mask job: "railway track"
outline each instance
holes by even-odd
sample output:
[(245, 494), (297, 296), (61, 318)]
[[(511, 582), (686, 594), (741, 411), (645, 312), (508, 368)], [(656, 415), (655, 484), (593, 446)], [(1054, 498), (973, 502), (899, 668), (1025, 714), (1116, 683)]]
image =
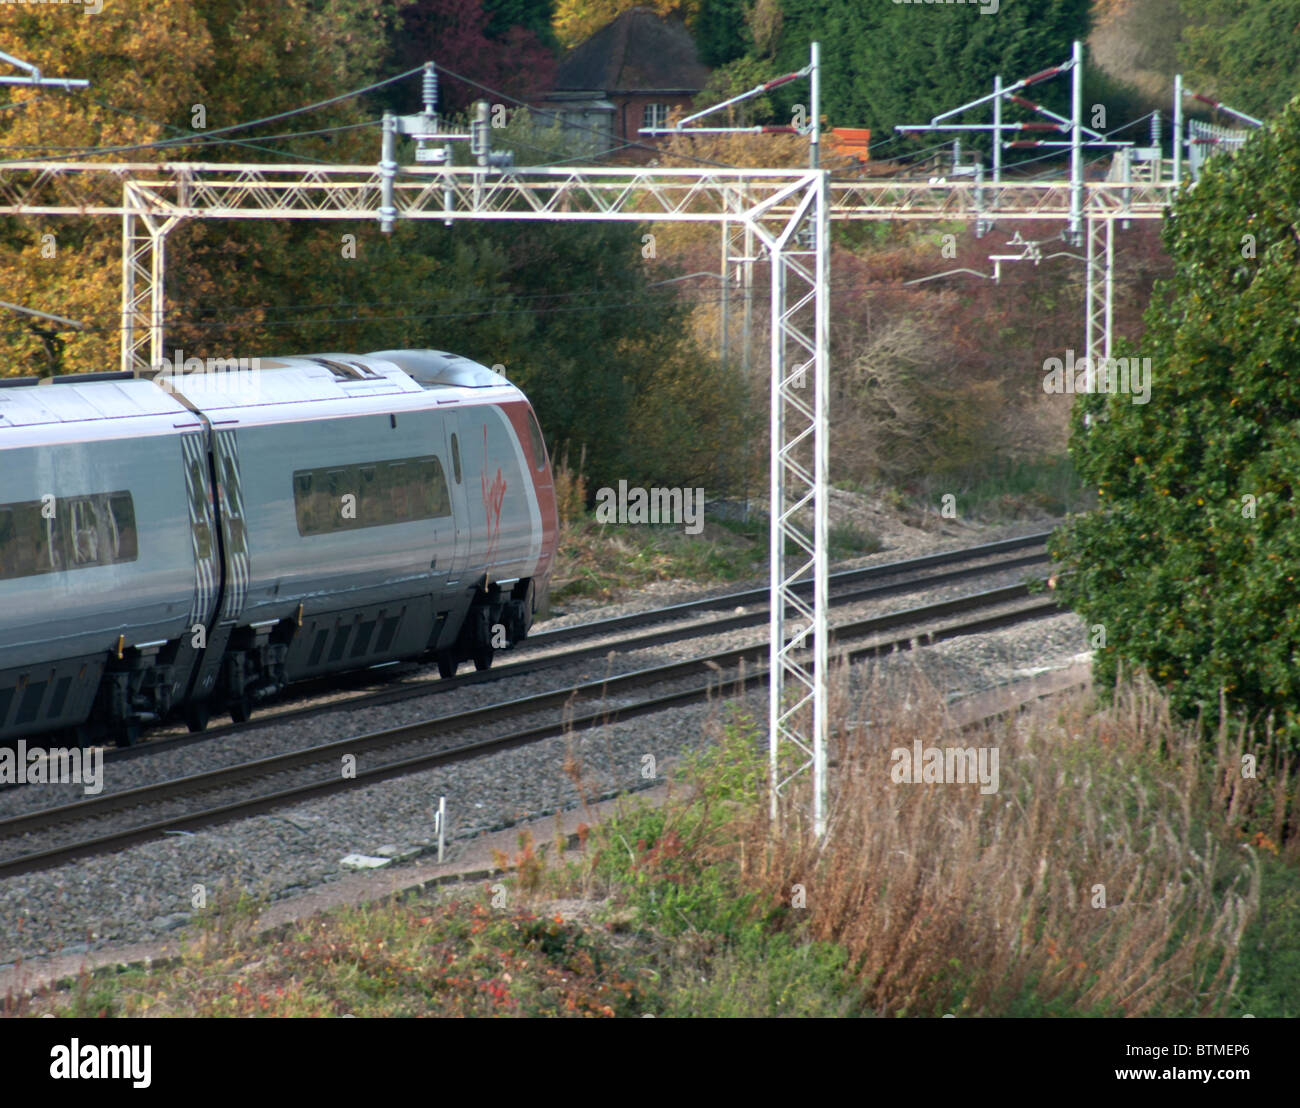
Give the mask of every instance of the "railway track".
[[(489, 670), (442, 679), (432, 665), (389, 666), (342, 678), (344, 682), (375, 681), (377, 673), (390, 672), (380, 688), (360, 687), (354, 695), (338, 697), (340, 678), (307, 682), (292, 688), (280, 705), (269, 704), (250, 722), (210, 728), (201, 734), (165, 734), (131, 747), (109, 749), (105, 761), (133, 759), (175, 746), (255, 731), (263, 727), (315, 717), (323, 712), (378, 707), (425, 695), (481, 683), (494, 682), (606, 656), (611, 650), (635, 650), (707, 635), (766, 625), (769, 592), (765, 586), (622, 616), (536, 632)], [(997, 572), (1046, 565), (1048, 531), (988, 544), (831, 574), (831, 604), (839, 606), (912, 593)], [(327, 693), (335, 695), (328, 701), (311, 700)], [(811, 583), (803, 582), (798, 591), (811, 592)]]
[[(262, 758), (199, 774), (0, 819), (0, 877), (47, 869), (78, 858), (115, 851), (171, 832), (188, 831), (277, 809), (297, 802), (560, 735), (707, 700), (726, 684), (747, 688), (766, 683), (767, 643), (757, 643), (486, 707)], [(835, 628), (831, 662), (851, 661), (992, 630), (1060, 613), (1054, 597), (1034, 595), (1021, 583), (850, 622)], [(552, 718), (468, 742), (456, 739), (462, 732), (546, 713)], [(355, 776), (343, 777), (339, 768), (345, 755), (355, 759)]]

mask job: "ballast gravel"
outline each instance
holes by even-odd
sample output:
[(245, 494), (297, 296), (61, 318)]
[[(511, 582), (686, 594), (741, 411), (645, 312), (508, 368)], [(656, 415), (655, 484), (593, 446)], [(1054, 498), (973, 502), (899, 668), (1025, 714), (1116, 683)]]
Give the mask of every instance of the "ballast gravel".
[[(0, 881), (0, 965), (56, 952), (71, 953), (162, 937), (189, 925), (201, 899), (211, 902), (225, 888), (279, 900), (335, 880), (350, 872), (341, 860), (349, 854), (394, 858), (393, 866), (434, 850), (439, 797), (446, 797), (448, 858), (455, 859), (457, 847), (483, 832), (661, 781), (683, 754), (702, 745), (709, 720), (724, 709), (717, 703), (683, 708), (496, 753), (297, 805), (288, 809), (189, 834), (176, 834), (117, 853)], [(1065, 613), (1030, 623), (884, 658), (857, 669), (864, 679), (875, 666), (883, 671), (917, 668), (937, 691), (950, 698), (992, 688), (1044, 669), (1067, 665), (1088, 651), (1086, 627), (1076, 615)], [(760, 718), (766, 706), (764, 691), (745, 696), (747, 710)], [(329, 718), (311, 723), (314, 742), (322, 728), (340, 726), (340, 737), (355, 728)], [(651, 755), (656, 779), (643, 776)], [(554, 675), (539, 675), (539, 681), (553, 688)], [(295, 742), (304, 743), (300, 721)], [(270, 743), (269, 728), (257, 741)], [(379, 711), (407, 709), (403, 703)]]
[[(308, 724), (301, 719), (269, 724), (251, 732), (190, 742), (123, 760), (109, 755), (104, 764), (102, 791), (107, 794), (246, 762), (436, 717), (455, 716), (502, 702), (603, 681), (615, 676), (768, 641), (766, 622), (755, 627), (712, 634), (701, 634), (634, 650), (613, 650), (605, 656), (513, 676), (503, 681), (448, 688), (429, 681), (428, 694), (383, 706), (351, 709), (341, 706), (316, 714)], [(832, 612), (832, 626), (1025, 581), (1027, 569), (993, 571), (948, 584), (835, 607)], [(0, 790), (0, 818), (85, 799), (83, 787), (77, 784), (51, 784)], [(0, 844), (0, 858), (27, 850), (6, 844)], [(484, 736), (467, 730), (456, 737), (462, 741)], [(502, 664), (514, 661), (511, 652), (500, 656)], [(708, 677), (708, 670), (701, 665), (700, 677)], [(707, 628), (710, 616), (698, 619)], [(186, 802), (177, 801), (178, 813)], [(645, 631), (662, 631), (658, 625)]]

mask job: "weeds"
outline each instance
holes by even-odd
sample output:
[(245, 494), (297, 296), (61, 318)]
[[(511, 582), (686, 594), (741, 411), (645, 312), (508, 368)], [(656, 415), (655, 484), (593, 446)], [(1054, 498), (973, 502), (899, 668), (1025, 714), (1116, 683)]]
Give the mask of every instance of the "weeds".
[[(1300, 844), (1291, 829), (1286, 765), (1259, 762), (1256, 777), (1241, 773), (1244, 755), (1267, 748), (1267, 740), (1224, 720), (1212, 736), (1173, 720), (1161, 692), (1140, 681), (1123, 683), (1104, 709), (1082, 697), (1061, 708), (970, 733), (949, 726), (941, 699), (916, 673), (873, 678), (855, 687), (842, 671), (832, 679), (833, 775), (829, 833), (818, 841), (802, 816), (807, 798), (797, 792), (784, 799), (780, 824), (768, 822), (766, 754), (756, 722), (739, 711), (711, 722), (713, 742), (683, 764), (680, 786), (659, 806), (627, 801), (611, 820), (579, 828), (580, 851), (543, 853), (525, 832), (513, 857), (498, 857), (515, 875), (483, 894), (392, 901), (332, 912), (271, 933), (252, 934), (257, 902), (232, 886), (218, 895), (177, 965), (118, 975), (86, 975), (61, 991), (6, 1004), (7, 1014), (154, 1015), (673, 1015), (1294, 1016), (1300, 988)], [(899, 783), (890, 774), (893, 749), (994, 746), (1000, 753), (1000, 787)], [(581, 787), (584, 766), (571, 750), (565, 769)]]

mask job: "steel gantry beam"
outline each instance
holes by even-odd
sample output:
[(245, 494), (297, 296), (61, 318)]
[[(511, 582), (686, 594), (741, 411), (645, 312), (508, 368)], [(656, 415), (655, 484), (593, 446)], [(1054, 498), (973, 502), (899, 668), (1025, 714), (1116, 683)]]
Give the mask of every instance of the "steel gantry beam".
[[(305, 167), (301, 165), (205, 163), (81, 163), (11, 162), (0, 165), (0, 215), (63, 216), (122, 216), (138, 210), (125, 199), (122, 186), (129, 181), (149, 195), (156, 214), (192, 218), (276, 219), (310, 217), (341, 220), (378, 219), (383, 201), (384, 173), (375, 165)], [(737, 212), (762, 210), (767, 216), (792, 212), (805, 170), (528, 169), (489, 173), (480, 168), (415, 165), (401, 168), (392, 186), (397, 219), (475, 218), (510, 219), (527, 212), (559, 220), (582, 220), (602, 215), (625, 219), (669, 219), (703, 222), (721, 221), (732, 198)], [(1070, 184), (1064, 181), (866, 180), (833, 180), (830, 185), (831, 219), (956, 220), (988, 219), (1066, 221), (1070, 213)], [(1161, 219), (1176, 188), (1171, 181), (1107, 181), (1084, 182), (1084, 215)]]
[[(166, 234), (184, 219), (470, 220), (676, 222), (716, 223), (725, 228), (725, 259), (739, 262), (747, 321), (752, 307), (752, 263), (766, 255), (770, 273), (770, 498), (771, 586), (769, 733), (772, 811), (795, 780), (811, 770), (812, 815), (817, 834), (824, 833), (829, 816), (827, 771), (827, 552), (829, 225), (831, 219), (962, 221), (987, 224), (997, 219), (1065, 222), (1078, 213), (1068, 182), (999, 182), (831, 181), (824, 170), (520, 168), (500, 172), (482, 168), (420, 165), (404, 167), (197, 163), (29, 163), (0, 165), (0, 216), (118, 216), (123, 222), (122, 367), (136, 372), (161, 362), (164, 351)], [(1088, 344), (1094, 343), (1094, 318), (1109, 326), (1109, 311), (1095, 312), (1094, 275), (1100, 268), (1108, 290), (1114, 219), (1160, 219), (1173, 195), (1171, 183), (1085, 182), (1083, 208), (1089, 231)], [(793, 583), (808, 574), (814, 583), (811, 603), (797, 594)], [(1106, 228), (1105, 266), (1096, 265), (1096, 234)], [(747, 326), (743, 363), (749, 363)]]

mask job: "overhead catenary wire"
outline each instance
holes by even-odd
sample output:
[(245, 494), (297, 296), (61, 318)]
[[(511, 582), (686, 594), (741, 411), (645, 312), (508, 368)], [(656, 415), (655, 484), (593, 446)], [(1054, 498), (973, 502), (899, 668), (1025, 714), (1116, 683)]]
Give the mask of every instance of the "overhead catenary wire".
[[(197, 138), (192, 134), (157, 140), (147, 143), (76, 148), (76, 153), (62, 155), (47, 160), (70, 160), (76, 157), (91, 158), (104, 155), (154, 149), (166, 149), (211, 143), (219, 136), (277, 121), (320, 109), (374, 91), (421, 72), (424, 67), (417, 67), (397, 75), (330, 98), (253, 120), (228, 125), (200, 133)], [(347, 125), (345, 127), (374, 126), (373, 122)], [(27, 159), (11, 159), (7, 161), (0, 161), (1, 165)]]

